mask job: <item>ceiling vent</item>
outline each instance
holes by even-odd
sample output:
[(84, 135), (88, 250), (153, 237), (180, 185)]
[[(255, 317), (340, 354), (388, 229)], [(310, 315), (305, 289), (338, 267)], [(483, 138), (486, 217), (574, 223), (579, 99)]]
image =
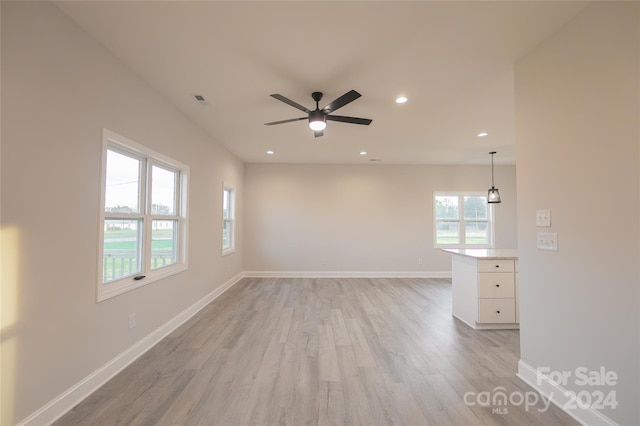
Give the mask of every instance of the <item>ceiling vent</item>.
[(203, 95), (195, 94), (194, 97), (198, 103), (199, 103), (202, 105), (208, 105)]

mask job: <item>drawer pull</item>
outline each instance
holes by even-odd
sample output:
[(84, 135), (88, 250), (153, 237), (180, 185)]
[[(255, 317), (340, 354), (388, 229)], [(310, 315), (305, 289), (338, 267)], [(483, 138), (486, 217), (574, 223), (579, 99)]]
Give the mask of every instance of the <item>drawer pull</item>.
[(500, 285), (498, 284), (496, 284), (496, 287), (500, 287)]
[(499, 265), (495, 265), (496, 269), (497, 268), (501, 267)]
[(499, 310), (495, 311), (499, 314), (500, 314), (500, 311)]

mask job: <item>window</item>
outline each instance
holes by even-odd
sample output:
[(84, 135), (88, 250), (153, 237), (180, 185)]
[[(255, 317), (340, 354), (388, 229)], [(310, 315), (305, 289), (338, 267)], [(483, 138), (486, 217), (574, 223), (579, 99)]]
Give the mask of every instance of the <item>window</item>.
[(235, 211), (235, 190), (233, 186), (224, 183), (223, 188), (223, 218), (222, 251), (223, 255), (229, 254), (235, 252), (235, 225), (234, 221)]
[(100, 240), (100, 274), (98, 282), (98, 302), (187, 269), (186, 246), (187, 227), (186, 204), (188, 167), (105, 129), (103, 133), (103, 156)]
[(434, 233), (435, 247), (480, 248), (488, 248), (493, 247), (493, 231), (492, 206), (487, 203), (486, 193), (434, 193), (434, 206), (435, 228)]

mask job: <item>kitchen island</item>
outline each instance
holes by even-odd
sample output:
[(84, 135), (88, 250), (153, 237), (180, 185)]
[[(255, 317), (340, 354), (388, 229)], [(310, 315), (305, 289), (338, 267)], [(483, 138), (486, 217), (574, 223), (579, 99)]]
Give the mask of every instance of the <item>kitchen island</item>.
[(474, 329), (519, 329), (518, 260), (517, 251), (513, 249), (444, 249), (443, 251), (452, 254), (452, 305), (453, 315)]

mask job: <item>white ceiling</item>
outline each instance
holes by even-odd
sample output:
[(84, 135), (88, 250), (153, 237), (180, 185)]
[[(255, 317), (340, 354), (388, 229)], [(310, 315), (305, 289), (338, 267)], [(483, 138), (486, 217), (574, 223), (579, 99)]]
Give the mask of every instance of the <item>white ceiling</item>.
[[(515, 164), (514, 93), (513, 64), (585, 7), (585, 2), (564, 1), (500, 2), (365, 2), (323, 2), (115, 1), (59, 1), (55, 4), (214, 138), (245, 162), (328, 163), (366, 163), (375, 158), (386, 164), (490, 164), (489, 150), (496, 150), (495, 164)], [(325, 93), (321, 107), (353, 88), (363, 96), (335, 113), (374, 119), (370, 127), (329, 121), (324, 137), (314, 138), (305, 120), (269, 127), (262, 123), (304, 116), (302, 112), (268, 96), (277, 92), (313, 110), (312, 91)], [(203, 94), (209, 105), (201, 106), (192, 95)], [(402, 94), (410, 100), (398, 106), (393, 99)], [(475, 136), (483, 130), (490, 134), (483, 139)], [(266, 155), (267, 149), (275, 150), (275, 155)], [(360, 151), (368, 151), (367, 157), (359, 156)]]

